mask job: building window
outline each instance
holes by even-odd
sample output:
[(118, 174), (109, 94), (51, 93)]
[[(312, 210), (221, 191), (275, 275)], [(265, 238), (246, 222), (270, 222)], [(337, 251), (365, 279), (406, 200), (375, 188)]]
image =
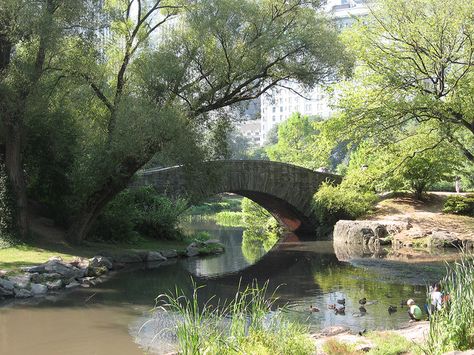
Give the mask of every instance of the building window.
[(283, 112), (283, 106), (280, 106), (280, 112)]
[(275, 112), (276, 110), (275, 106), (274, 108), (273, 106), (272, 111)]

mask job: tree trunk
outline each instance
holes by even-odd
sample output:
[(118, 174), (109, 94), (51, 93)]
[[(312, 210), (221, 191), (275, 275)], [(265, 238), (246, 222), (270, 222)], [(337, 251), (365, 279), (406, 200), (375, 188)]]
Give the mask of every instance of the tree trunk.
[(28, 204), (25, 179), (23, 172), (22, 161), (22, 144), (21, 123), (14, 119), (14, 120), (6, 122), (4, 126), (6, 131), (5, 138), (5, 167), (10, 182), (15, 203), (15, 224), (19, 237), (23, 240), (27, 238), (29, 229), (29, 221), (27, 211)]
[(104, 208), (116, 195), (127, 187), (133, 176), (145, 163), (140, 163), (134, 159), (126, 159), (120, 164), (120, 168), (114, 177), (110, 177), (107, 181), (88, 198), (87, 202), (75, 218), (73, 223), (69, 228), (66, 236), (69, 241), (74, 244), (79, 244), (85, 239), (93, 224)]

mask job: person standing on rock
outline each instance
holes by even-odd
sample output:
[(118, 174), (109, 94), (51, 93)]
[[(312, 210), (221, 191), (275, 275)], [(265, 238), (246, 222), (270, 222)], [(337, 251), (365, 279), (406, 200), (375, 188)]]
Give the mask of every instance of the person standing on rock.
[(439, 283), (435, 283), (433, 286), (432, 291), (430, 294), (430, 298), (431, 302), (430, 307), (430, 315), (434, 314), (437, 311), (441, 310), (442, 304), (442, 298), (441, 287)]
[(416, 321), (420, 321), (422, 317), (422, 311), (418, 305), (417, 306), (415, 302), (412, 298), (407, 301), (407, 305), (409, 306), (408, 314), (410, 318), (410, 322)]

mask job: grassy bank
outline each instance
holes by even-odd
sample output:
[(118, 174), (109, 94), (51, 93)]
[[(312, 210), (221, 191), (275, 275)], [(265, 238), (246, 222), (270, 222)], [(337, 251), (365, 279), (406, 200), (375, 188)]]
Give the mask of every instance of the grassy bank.
[(135, 249), (151, 250), (184, 249), (189, 244), (189, 240), (175, 241), (145, 239), (141, 239), (131, 244), (119, 243), (115, 244), (105, 243), (86, 243), (80, 246), (73, 246), (65, 242), (50, 242), (39, 240), (26, 244), (21, 244), (10, 248), (0, 249), (0, 270), (13, 270), (23, 266), (27, 266), (44, 262), (53, 256), (59, 256), (65, 260), (73, 259), (75, 256), (86, 257), (91, 257), (102, 251), (106, 251), (113, 254)]

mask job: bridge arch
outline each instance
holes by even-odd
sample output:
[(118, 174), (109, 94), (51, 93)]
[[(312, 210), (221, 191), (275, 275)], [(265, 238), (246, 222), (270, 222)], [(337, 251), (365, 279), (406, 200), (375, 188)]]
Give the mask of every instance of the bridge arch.
[(311, 205), (312, 197), (324, 181), (329, 181), (337, 184), (341, 181), (341, 177), (337, 175), (315, 171), (290, 164), (270, 161), (248, 160), (224, 160), (203, 162), (198, 166), (180, 166), (165, 168), (150, 169), (140, 172), (132, 186), (153, 185), (159, 192), (174, 196), (184, 195), (190, 197), (195, 201), (217, 194), (226, 192), (233, 193), (249, 198), (269, 211), (277, 220), (291, 231), (312, 230), (312, 210)]

